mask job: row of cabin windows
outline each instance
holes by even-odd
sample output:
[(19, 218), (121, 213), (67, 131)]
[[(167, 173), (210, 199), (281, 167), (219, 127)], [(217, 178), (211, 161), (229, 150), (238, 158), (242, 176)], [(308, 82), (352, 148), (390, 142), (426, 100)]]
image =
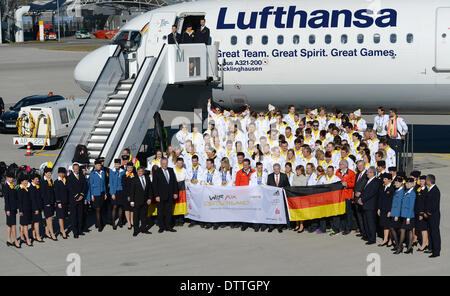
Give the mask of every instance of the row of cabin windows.
[[(359, 34), (355, 37), (357, 37), (357, 44), (364, 44), (365, 34)], [(373, 42), (376, 44), (380, 43), (381, 39), (381, 35), (377, 33), (373, 35)], [(414, 34), (410, 33), (406, 35), (406, 43), (413, 43), (414, 39)], [(308, 36), (308, 40), (309, 44), (316, 44), (316, 35), (312, 34)], [(389, 39), (392, 44), (397, 43), (397, 34), (394, 33), (390, 35)], [(292, 39), (292, 44), (300, 44), (300, 35), (294, 35)], [(341, 43), (344, 44), (348, 43), (348, 35), (342, 34), (340, 40)], [(329, 45), (332, 41), (332, 35), (328, 34), (324, 38), (324, 42)], [(277, 43), (281, 45), (284, 43), (284, 35), (277, 35)], [(246, 45), (253, 45), (253, 36), (246, 36)], [(268, 37), (269, 36), (265, 35), (261, 37), (261, 43), (264, 45), (268, 44)], [(237, 42), (237, 36), (231, 36), (231, 44), (236, 46)]]

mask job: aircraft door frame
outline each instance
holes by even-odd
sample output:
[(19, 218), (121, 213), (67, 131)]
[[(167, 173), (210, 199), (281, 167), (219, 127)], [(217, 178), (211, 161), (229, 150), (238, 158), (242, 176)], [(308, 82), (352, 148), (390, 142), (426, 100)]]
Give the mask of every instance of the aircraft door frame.
[(156, 12), (152, 13), (148, 28), (146, 33), (146, 56), (152, 56), (157, 57), (163, 45), (167, 40), (167, 35), (171, 33), (171, 29), (176, 20), (177, 14), (174, 12)]

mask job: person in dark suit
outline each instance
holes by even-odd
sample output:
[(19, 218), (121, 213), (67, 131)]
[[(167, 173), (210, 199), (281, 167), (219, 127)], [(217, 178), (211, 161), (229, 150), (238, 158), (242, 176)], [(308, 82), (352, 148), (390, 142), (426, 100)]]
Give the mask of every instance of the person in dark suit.
[(172, 168), (168, 168), (168, 162), (167, 158), (162, 158), (160, 162), (161, 163), (161, 167), (157, 169), (153, 176), (153, 182), (155, 182), (155, 188), (158, 190), (155, 194), (155, 199), (158, 204), (157, 208), (158, 216), (159, 233), (166, 231), (173, 232), (177, 232), (173, 228), (171, 224), (174, 204), (174, 200), (178, 199), (178, 189), (176, 176)]
[(167, 36), (168, 38), (168, 44), (180, 44), (181, 42), (182, 37), (177, 31), (177, 25), (172, 25), (172, 32)]
[(17, 195), (18, 195), (18, 206), (20, 218), (20, 235), (21, 243), (26, 242), (27, 246), (33, 246), (31, 241), (29, 237), (29, 226), (32, 222), (32, 204), (30, 194), (28, 176), (24, 175), (19, 178), (20, 187), (19, 187)]
[(365, 162), (361, 160), (357, 162), (357, 170), (358, 172), (355, 177), (354, 194), (354, 205), (355, 211), (354, 211), (356, 218), (357, 225), (359, 229), (359, 234), (356, 235), (359, 237), (366, 237), (363, 220), (363, 211), (362, 206), (357, 203), (357, 199), (358, 200), (368, 180), (366, 171)]
[(150, 234), (150, 232), (144, 228), (147, 226), (147, 219), (148, 207), (151, 203), (152, 189), (152, 185), (149, 177), (145, 175), (145, 171), (143, 167), (139, 167), (137, 171), (137, 176), (133, 180), (131, 185), (130, 204), (133, 209), (134, 231), (133, 236), (137, 236), (140, 232)]
[(44, 175), (40, 183), (40, 187), (43, 203), (43, 211), (46, 224), (45, 229), (45, 236), (57, 242), (57, 239), (54, 233), (53, 226), (53, 218), (55, 210), (55, 195), (53, 183), (51, 179), (52, 169), (47, 167), (44, 170)]
[[(281, 168), (280, 164), (276, 163), (273, 167), (273, 173), (269, 174), (267, 178), (267, 185), (281, 188), (290, 186), (289, 180), (286, 174), (282, 173), (281, 172)], [(274, 224), (270, 224), (269, 226), (269, 230), (267, 231), (271, 232), (276, 228), (277, 228), (278, 232), (281, 233), (284, 226), (283, 224), (280, 224), (276, 226)], [(265, 228), (265, 225), (261, 226)]]
[(366, 233), (365, 239), (367, 240), (366, 245), (371, 245), (376, 243), (376, 214), (378, 194), (380, 186), (378, 179), (376, 178), (377, 172), (375, 167), (370, 167), (367, 171), (367, 176), (368, 180), (365, 187), (362, 192), (358, 200), (358, 204), (362, 206), (363, 210), (363, 218), (364, 226)]
[(424, 216), (427, 220), (429, 227), (429, 233), (431, 240), (431, 250), (425, 251), (425, 253), (431, 253), (430, 258), (440, 257), (441, 246), (440, 225), (440, 191), (436, 185), (436, 180), (435, 176), (430, 174), (426, 178), (426, 183), (428, 187), (428, 192), (425, 199), (425, 210), (426, 214)]
[(55, 196), (56, 204), (56, 217), (58, 220), (59, 225), (60, 233), (63, 239), (67, 239), (67, 235), (65, 231), (64, 221), (67, 216), (69, 198), (68, 200), (68, 191), (66, 179), (66, 169), (63, 167), (58, 167), (58, 179), (54, 183)]
[(78, 164), (75, 164), (72, 166), (73, 172), (68, 176), (67, 181), (69, 196), (69, 201), (70, 215), (73, 234), (76, 240), (79, 236), (79, 235), (83, 235), (82, 227), (83, 221), (83, 206), (85, 195), (85, 191), (86, 181), (84, 175), (80, 173), (80, 168)]
[(210, 36), (210, 32), (209, 28), (205, 26), (205, 19), (201, 19), (200, 22), (200, 27), (197, 31), (196, 29), (195, 42), (196, 43), (203, 43), (206, 45), (210, 44), (209, 43)]
[(183, 44), (190, 43), (194, 43), (195, 34), (193, 28), (192, 30), (192, 25), (188, 24), (185, 31), (182, 36), (182, 42)]
[(44, 242), (40, 234), (40, 223), (42, 219), (43, 202), (39, 182), (40, 177), (36, 174), (33, 174), (30, 179), (31, 179), (31, 183), (29, 189), (30, 193), (30, 197), (32, 205), (32, 234), (33, 240), (42, 243)]
[[(18, 206), (17, 191), (13, 183), (14, 181), (14, 172), (7, 172), (6, 176), (6, 180), (3, 186), (2, 191), (4, 198), (5, 206), (4, 210), (6, 215), (7, 235), (7, 246), (15, 246), (16, 248), (20, 248), (20, 245), (17, 239), (16, 229), (16, 225), (17, 221), (16, 218)], [(14, 245), (12, 242), (14, 239)]]

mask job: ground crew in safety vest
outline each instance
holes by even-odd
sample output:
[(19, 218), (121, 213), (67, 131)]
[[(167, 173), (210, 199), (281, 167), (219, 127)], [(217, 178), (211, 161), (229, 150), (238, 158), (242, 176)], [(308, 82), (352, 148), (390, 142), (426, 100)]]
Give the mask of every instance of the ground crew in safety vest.
[(135, 170), (140, 167), (140, 163), (138, 159), (132, 156), (130, 152), (130, 149), (126, 148), (124, 149), (123, 149), (121, 157), (122, 161), (122, 165), (126, 170), (126, 165), (128, 162), (132, 162)]

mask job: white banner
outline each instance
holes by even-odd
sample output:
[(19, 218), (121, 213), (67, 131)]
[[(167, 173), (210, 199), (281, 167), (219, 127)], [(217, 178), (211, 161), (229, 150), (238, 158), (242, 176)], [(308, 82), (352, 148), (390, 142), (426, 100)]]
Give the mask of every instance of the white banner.
[(224, 186), (215, 186), (186, 184), (186, 193), (188, 213), (185, 217), (194, 220), (204, 222), (240, 222), (266, 224), (286, 224), (286, 209), (282, 189), (276, 187), (256, 185), (257, 186), (238, 186), (234, 187)]

